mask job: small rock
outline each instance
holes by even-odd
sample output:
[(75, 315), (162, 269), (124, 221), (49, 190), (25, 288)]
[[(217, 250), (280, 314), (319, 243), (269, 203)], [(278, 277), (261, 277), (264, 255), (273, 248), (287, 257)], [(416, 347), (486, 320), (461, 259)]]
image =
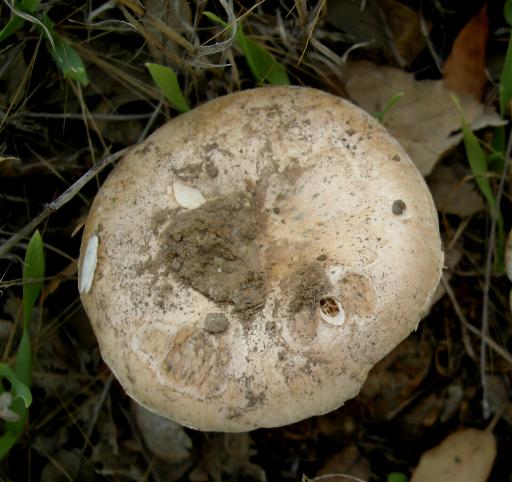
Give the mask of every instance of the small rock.
[(392, 209), (393, 214), (398, 215), (400, 215), (404, 213), (406, 209), (406, 204), (400, 199), (393, 202)]
[(229, 322), (227, 318), (224, 314), (220, 313), (209, 313), (206, 317), (204, 327), (205, 331), (212, 333), (219, 333), (224, 332), (228, 328)]

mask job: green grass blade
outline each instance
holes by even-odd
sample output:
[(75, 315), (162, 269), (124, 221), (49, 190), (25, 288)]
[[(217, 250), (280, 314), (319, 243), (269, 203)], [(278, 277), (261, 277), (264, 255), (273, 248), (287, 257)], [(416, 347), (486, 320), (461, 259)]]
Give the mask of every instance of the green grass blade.
[[(17, 351), (14, 370), (4, 364), (0, 364), (0, 377), (8, 379), (11, 384), (11, 389), (14, 399), (9, 408), (18, 415), (18, 420), (5, 423), (6, 432), (0, 437), (0, 461), (4, 458), (23, 433), (28, 415), (28, 408), (32, 402), (32, 396), (29, 388), (31, 383), (32, 375), (32, 357), (29, 333), (29, 324), (32, 317), (33, 309), (41, 291), (45, 265), (44, 260), (44, 245), (40, 234), (37, 230), (30, 240), (26, 250), (23, 272), (23, 295), (24, 325), (21, 340)], [(2, 393), (4, 390), (3, 385), (0, 384)]]
[[(12, 16), (5, 27), (0, 31), (0, 42), (1, 42), (15, 33), (22, 27), (25, 22), (25, 20), (13, 12)], [(33, 13), (37, 8), (41, 2), (41, 0), (23, 0), (20, 2), (15, 4), (17, 10), (21, 10), (25, 13)]]
[[(17, 15), (13, 12), (12, 16), (7, 24), (4, 26), (0, 32), (0, 42), (6, 39), (17, 31), (22, 27), (24, 23), (24, 19)], [(15, 2), (16, 9), (28, 14), (32, 13), (36, 10), (39, 5), (41, 0), (23, 0), (20, 2)]]
[(13, 433), (18, 440), (22, 435), (25, 428), (28, 416), (29, 410), (25, 405), (22, 399), (18, 398), (11, 403), (10, 410), (18, 414), (19, 417), (17, 421), (5, 423), (6, 427), (6, 433)]
[(6, 431), (0, 438), (0, 461), (4, 459), (11, 449), (16, 443), (18, 439), (18, 435), (12, 432)]
[[(488, 170), (488, 157), (482, 148), (478, 139), (472, 131), (466, 121), (460, 103), (456, 97), (452, 95), (452, 99), (460, 113), (463, 133), (463, 140), (469, 165), (475, 178), (476, 183), (486, 200), (491, 212), (494, 212), (496, 208), (496, 202), (490, 181), (487, 176)], [(504, 267), (504, 259), (505, 235), (503, 217), (501, 211), (498, 211), (496, 220), (497, 224), (496, 252), (495, 263), (496, 270), (503, 271)]]
[(394, 94), (384, 107), (381, 112), (378, 112), (375, 116), (377, 120), (381, 123), (382, 123), (384, 118), (387, 113), (397, 101), (401, 99), (401, 98), (404, 94), (404, 92), (399, 92), (395, 94)]
[(88, 85), (89, 81), (84, 63), (75, 49), (62, 37), (53, 30), (53, 23), (46, 15), (42, 20), (42, 26), (41, 30), (50, 44), (48, 49), (57, 66), (62, 73), (64, 78), (76, 81), (84, 86)]
[(0, 43), (6, 39), (19, 30), (23, 25), (24, 21), (21, 17), (14, 15), (10, 19), (6, 25), (0, 31)]
[(478, 140), (465, 121), (463, 123), (463, 140), (469, 165), (474, 176), (477, 184), (480, 190), (484, 196), (489, 206), (494, 210), (495, 204), (495, 200), (490, 181), (487, 175), (487, 157)]
[[(263, 83), (267, 82), (273, 85), (289, 85), (290, 81), (285, 67), (276, 60), (274, 56), (261, 45), (245, 36), (241, 24), (239, 23), (236, 30), (235, 40), (242, 50), (252, 74), (255, 79), (258, 83)], [(207, 11), (202, 13), (212, 21), (226, 27), (229, 25), (213, 13)]]
[(243, 33), (241, 26), (239, 26), (235, 37), (243, 51), (251, 72), (258, 83), (262, 83), (267, 82), (273, 85), (289, 85), (290, 81), (287, 72), (283, 65), (278, 62), (273, 55), (262, 46), (246, 37)]
[(28, 408), (32, 402), (32, 396), (30, 390), (27, 385), (21, 382), (17, 377), (15, 373), (9, 366), (4, 363), (0, 363), (0, 377), (6, 379), (10, 382), (11, 386), (11, 391), (14, 399), (18, 398), (22, 400), (24, 406)]
[(61, 71), (64, 78), (79, 82), (82, 86), (87, 86), (89, 82), (85, 66), (81, 58), (75, 49), (64, 39), (58, 34), (54, 33), (53, 36), (54, 44), (54, 48), (50, 48), (50, 52), (55, 62)]
[(210, 11), (204, 11), (203, 14), (205, 16), (209, 19), (216, 23), (217, 23), (225, 27), (229, 26), (228, 25), (227, 22), (223, 21), (222, 19), (212, 12)]
[(32, 315), (33, 308), (41, 290), (42, 284), (42, 279), (44, 275), (44, 254), (43, 241), (38, 230), (33, 235), (28, 245), (25, 257), (25, 261), (23, 271), (23, 281), (24, 279), (23, 289), (24, 328), (28, 330), (28, 325)]
[(11, 392), (13, 399), (9, 409), (18, 414), (19, 418), (16, 422), (5, 422), (5, 431), (0, 438), (0, 461), (6, 456), (17, 441), (21, 436), (23, 432), (28, 414), (28, 408), (32, 402), (32, 396), (30, 390), (26, 384), (22, 383), (11, 368), (4, 363), (0, 363), (0, 377), (5, 378), (11, 383)]
[(460, 103), (456, 97), (452, 95), (452, 99), (460, 113), (463, 135), (463, 140), (469, 165), (479, 188), (491, 209), (494, 209), (496, 203), (490, 181), (486, 174), (488, 173), (487, 160), (487, 156), (480, 144), (477, 138), (470, 128), (465, 119), (463, 113)]
[(512, 0), (508, 0), (505, 2), (504, 9), (504, 15), (505, 19), (510, 26), (512, 26)]
[(408, 482), (408, 478), (406, 474), (399, 472), (393, 472), (387, 475), (387, 482)]
[(505, 160), (506, 138), (506, 131), (505, 126), (499, 126), (494, 128), (491, 147), (493, 151), (488, 155), (488, 159), (487, 163), (490, 169), (497, 172), (503, 170), (503, 165)]
[(41, 0), (22, 0), (20, 3), (20, 7), (26, 12), (28, 13), (32, 13), (37, 9), (41, 2)]
[(176, 74), (168, 67), (153, 63), (145, 63), (154, 81), (166, 98), (176, 110), (177, 110), (181, 113), (189, 112), (190, 108), (186, 100), (179, 85)]
[[(507, 109), (512, 99), (512, 33), (509, 38), (504, 64), (500, 80), (499, 89), (499, 97), (500, 113), (503, 118), (507, 115)], [(509, 25), (512, 26), (512, 0), (507, 0), (504, 6), (504, 16)]]
[(15, 373), (17, 377), (20, 381), (28, 386), (32, 385), (31, 384), (32, 378), (32, 357), (29, 333), (27, 329), (23, 330), (21, 339), (18, 348), (16, 356), (15, 365)]
[[(32, 357), (29, 336), (27, 330), (24, 330), (16, 356), (15, 367), (16, 380), (26, 386), (28, 391), (31, 383), (32, 373)], [(10, 409), (18, 415), (18, 420), (13, 422), (6, 422), (6, 427), (8, 431), (18, 434), (18, 438), (23, 433), (28, 415), (28, 406), (30, 406), (32, 399), (31, 395), (27, 400), (19, 397), (13, 400)], [(26, 401), (30, 401), (31, 402), (27, 405)]]

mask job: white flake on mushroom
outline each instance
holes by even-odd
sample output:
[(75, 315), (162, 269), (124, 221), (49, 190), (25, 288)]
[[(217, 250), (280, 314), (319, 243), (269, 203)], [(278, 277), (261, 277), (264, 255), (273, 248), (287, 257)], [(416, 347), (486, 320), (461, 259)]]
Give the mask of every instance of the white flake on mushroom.
[(82, 268), (80, 280), (79, 293), (89, 293), (91, 288), (97, 263), (97, 252), (99, 240), (98, 236), (94, 234), (89, 239), (85, 253), (82, 263)]
[(197, 189), (193, 187), (175, 180), (173, 184), (173, 192), (176, 202), (182, 207), (188, 209), (197, 209), (206, 202), (206, 200), (202, 193)]

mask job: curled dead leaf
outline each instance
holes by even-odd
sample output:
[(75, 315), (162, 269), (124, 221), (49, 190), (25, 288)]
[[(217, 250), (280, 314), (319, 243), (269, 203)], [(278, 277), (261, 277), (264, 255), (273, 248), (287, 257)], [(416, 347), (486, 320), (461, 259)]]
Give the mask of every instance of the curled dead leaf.
[[(452, 93), (441, 80), (416, 80), (413, 75), (396, 68), (377, 65), (366, 61), (348, 63), (345, 73), (345, 87), (351, 99), (361, 107), (374, 115), (382, 111), (389, 101), (399, 92), (403, 92), (401, 99), (393, 105), (386, 114), (383, 122), (393, 136), (400, 142), (422, 174), (426, 176), (431, 172), (438, 161), (448, 150), (456, 146), (462, 139), (460, 114), (451, 98)], [(504, 124), (498, 114), (485, 106), (470, 96), (460, 96), (460, 101), (466, 121), (475, 129), (490, 125), (495, 126)]]
[(486, 48), (488, 33), (488, 25), (487, 4), (485, 3), (481, 10), (463, 27), (456, 38), (451, 51), (444, 65), (443, 75), (447, 87), (456, 92), (473, 96), (477, 99), (481, 99), (484, 93), (487, 82), (487, 77), (485, 72), (486, 66)]

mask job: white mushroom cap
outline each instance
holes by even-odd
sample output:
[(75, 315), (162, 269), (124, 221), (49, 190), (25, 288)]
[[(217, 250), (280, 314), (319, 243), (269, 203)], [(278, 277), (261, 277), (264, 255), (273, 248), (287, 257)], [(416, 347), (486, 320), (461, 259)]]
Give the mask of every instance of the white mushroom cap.
[(130, 396), (151, 410), (195, 429), (236, 432), (283, 425), (333, 410), (358, 393), (370, 369), (416, 328), (440, 279), (443, 262), (436, 210), (424, 181), (400, 145), (371, 116), (344, 100), (311, 88), (265, 87), (221, 97), (169, 122), (127, 155), (116, 167), (95, 198), (84, 232), (80, 262), (81, 298), (97, 336), (104, 359)]

